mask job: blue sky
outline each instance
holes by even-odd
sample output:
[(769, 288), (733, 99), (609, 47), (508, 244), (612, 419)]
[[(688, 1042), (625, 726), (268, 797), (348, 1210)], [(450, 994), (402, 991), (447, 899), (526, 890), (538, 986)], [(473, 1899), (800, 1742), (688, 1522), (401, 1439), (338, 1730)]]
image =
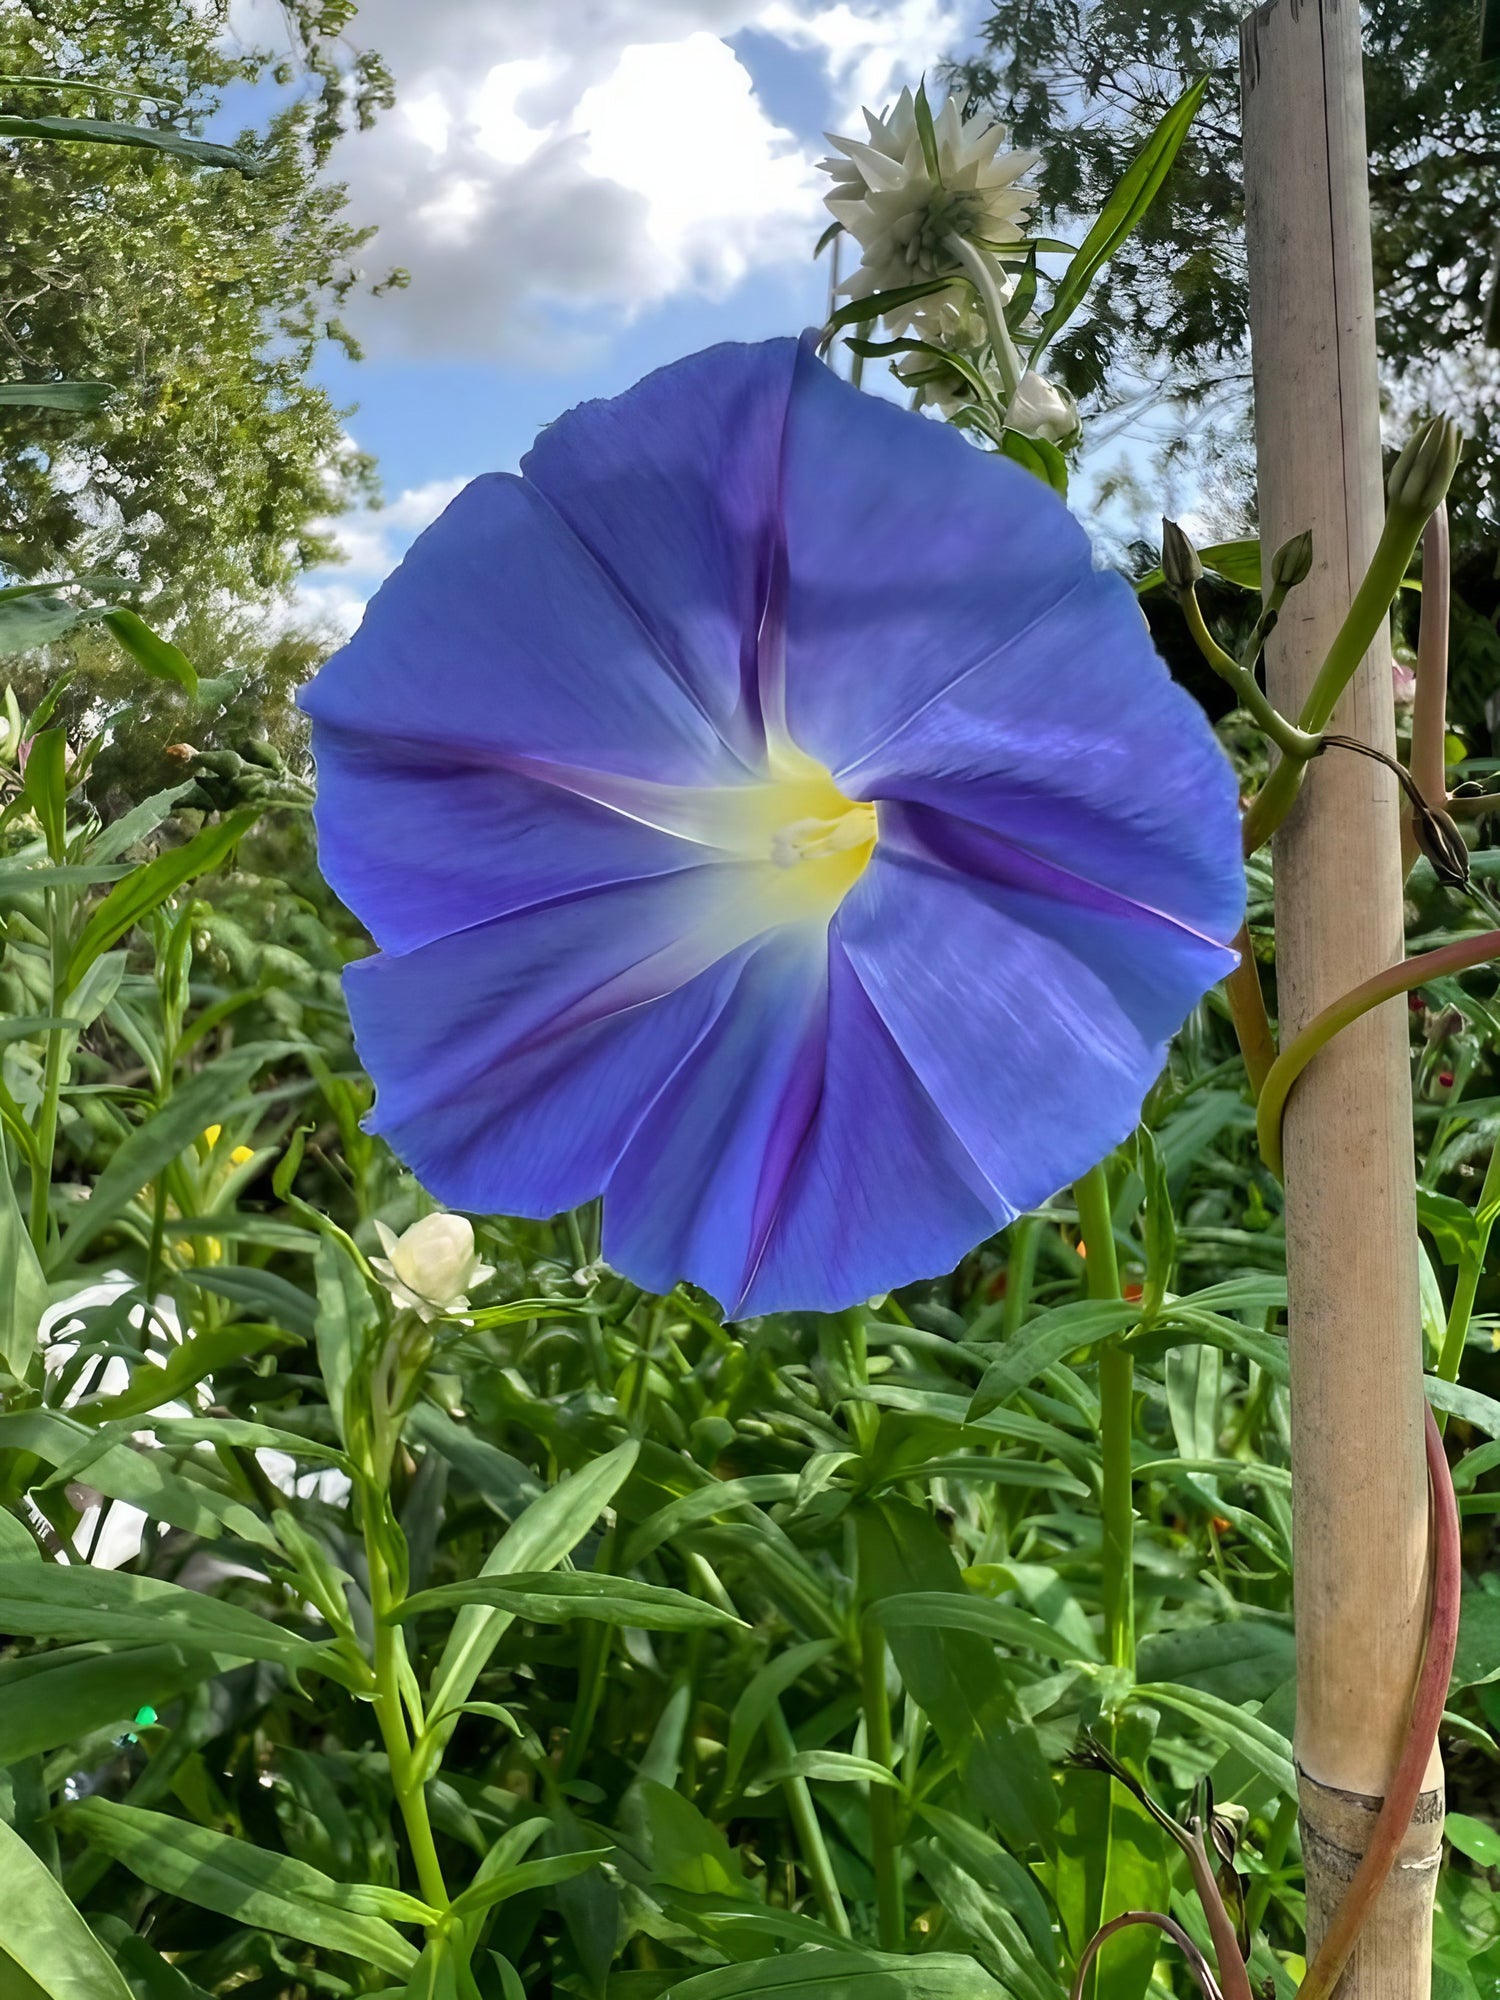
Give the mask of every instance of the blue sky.
[[(973, 42), (983, 0), (426, 0), (362, 0), (355, 34), (388, 57), (397, 76), (398, 106), (370, 133), (343, 140), (330, 170), (349, 185), (352, 216), (381, 230), (366, 256), (371, 279), (397, 263), (412, 273), (409, 289), (356, 303), (349, 315), (368, 352), (357, 366), (330, 351), (319, 373), (340, 404), (354, 404), (349, 434), (379, 460), (387, 506), (338, 524), (349, 562), (305, 581), (298, 609), (348, 630), (383, 574), (461, 482), (486, 470), (514, 467), (539, 427), (581, 399), (616, 393), (654, 367), (716, 341), (797, 331), (824, 315), (828, 272), (810, 256), (821, 227), (823, 129), (861, 130), (860, 103), (885, 104), (902, 85)], [(270, 44), (284, 37), (273, 0), (235, 0), (238, 32)]]

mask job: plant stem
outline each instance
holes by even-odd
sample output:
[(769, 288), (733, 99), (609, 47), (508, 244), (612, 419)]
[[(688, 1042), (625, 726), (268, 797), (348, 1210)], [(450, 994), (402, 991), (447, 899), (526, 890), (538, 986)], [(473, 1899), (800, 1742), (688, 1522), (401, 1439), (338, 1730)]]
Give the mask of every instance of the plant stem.
[[(47, 1031), (40, 1107), (30, 1195), (29, 1232), (38, 1257), (45, 1262), (48, 1245), (50, 1194), (68, 1030), (58, 1027)], [(67, 926), (59, 907), (59, 891), (50, 888), (46, 893), (51, 987), (51, 1010), (54, 1018), (61, 1016), (66, 989)]]
[(1297, 728), (1276, 709), (1256, 679), (1252, 666), (1242, 665), (1217, 644), (1207, 626), (1193, 588), (1182, 589), (1177, 597), (1190, 633), (1204, 659), (1234, 691), (1241, 706), (1263, 732), (1288, 757), (1306, 759), (1316, 749), (1316, 738)]
[(374, 1622), (374, 1710), (389, 1763), (393, 1788), (407, 1835), (422, 1897), (437, 1909), (446, 1911), (450, 1903), (436, 1849), (423, 1784), (415, 1769), (411, 1741), (401, 1695), (399, 1650), (405, 1643), (389, 1616), (396, 1605), (388, 1566), (370, 1528), (367, 1507), (364, 1539), (371, 1591), (371, 1609)]
[[(783, 1780), (783, 1790), (808, 1879), (827, 1923), (842, 1937), (850, 1937), (853, 1931), (835, 1878), (832, 1862), (807, 1781), (798, 1775)], [(796, 1756), (796, 1746), (778, 1699), (767, 1712), (766, 1733), (775, 1758), (787, 1764)]]
[[(1430, 518), (1423, 533), (1422, 596), (1409, 768), (1418, 790), (1434, 806), (1445, 806), (1447, 795), (1445, 748), (1451, 584), (1451, 564), (1447, 509), (1443, 501)], [(1410, 808), (1403, 813), (1402, 844), (1404, 869), (1409, 872), (1419, 853)]]
[[(1108, 1654), (1111, 1664), (1134, 1671), (1133, 1558), (1133, 1357), (1117, 1335), (1103, 1343), (1099, 1354), (1102, 1478), (1102, 1593)], [(1102, 1162), (1075, 1183), (1074, 1192), (1086, 1257), (1086, 1288), (1091, 1299), (1118, 1299), (1121, 1295), (1107, 1175)]]
[(1239, 963), (1223, 982), (1226, 1000), (1253, 1092), (1257, 1097), (1276, 1058), (1276, 1042), (1270, 1024), (1260, 977), (1246, 923), (1242, 925), (1231, 947), (1239, 953)]
[(1282, 1866), (1298, 1814), (1298, 1805), (1295, 1798), (1282, 1798), (1267, 1836), (1263, 1859), (1265, 1873), (1251, 1885), (1246, 1904), (1246, 1922), (1252, 1936), (1262, 1925), (1273, 1890), (1271, 1878)]
[(1040, 1216), (1027, 1214), (1012, 1224), (1007, 1265), (1001, 1337), (1008, 1340), (1019, 1331), (1030, 1297), (1043, 1224)]
[[(1491, 1231), (1500, 1206), (1500, 1141), (1491, 1149), (1491, 1153), (1474, 1212), (1474, 1238), (1461, 1257), (1442, 1345), (1435, 1372), (1440, 1379), (1454, 1383), (1457, 1379)], [(1447, 1413), (1438, 1413), (1437, 1420), (1440, 1433), (1446, 1430)]]
[[(869, 1789), (869, 1816), (873, 1866), (876, 1880), (877, 1938), (881, 1949), (897, 1953), (905, 1948), (905, 1916), (896, 1794), (891, 1787), (873, 1783)], [(882, 1632), (872, 1619), (865, 1619), (861, 1632), (860, 1659), (862, 1701), (868, 1758), (888, 1771), (893, 1769), (893, 1742), (886, 1674), (886, 1646)]]

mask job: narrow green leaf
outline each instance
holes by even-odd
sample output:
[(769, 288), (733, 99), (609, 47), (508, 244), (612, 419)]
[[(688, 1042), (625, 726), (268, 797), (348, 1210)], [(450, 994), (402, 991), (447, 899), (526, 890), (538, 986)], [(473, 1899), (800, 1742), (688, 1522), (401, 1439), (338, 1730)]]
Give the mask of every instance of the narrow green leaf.
[(280, 1043), (247, 1044), (220, 1057), (175, 1090), (164, 1106), (119, 1144), (95, 1182), (90, 1201), (73, 1218), (63, 1238), (64, 1261), (76, 1259), (102, 1228), (118, 1219), (137, 1194), (214, 1122), (222, 1123), (261, 1066), (287, 1052), (291, 1045)]
[(1453, 1689), (1487, 1684), (1500, 1678), (1500, 1596), (1480, 1589), (1464, 1590), (1461, 1602), (1460, 1629), (1450, 1685)]
[(471, 1916), (512, 1897), (552, 1887), (587, 1872), (616, 1851), (606, 1846), (573, 1853), (545, 1856), (476, 1880), (453, 1901), (452, 1909), (456, 1916)]
[(761, 1957), (686, 1976), (665, 1988), (660, 2000), (757, 2000), (772, 1993), (780, 2000), (1004, 2000), (1004, 1989), (972, 1958), (947, 1953), (925, 1953), (904, 1957), (850, 1947), (795, 1951), (768, 1958)]
[(1087, 1348), (1136, 1324), (1140, 1317), (1139, 1307), (1123, 1301), (1089, 1300), (1054, 1308), (1024, 1325), (1017, 1334), (1002, 1347), (984, 1375), (969, 1405), (968, 1416), (971, 1421), (985, 1416), (1055, 1364), (1080, 1349)]
[(732, 1793), (753, 1742), (775, 1703), (808, 1669), (838, 1650), (840, 1642), (835, 1639), (817, 1639), (798, 1644), (776, 1653), (755, 1673), (731, 1714), (726, 1750), (724, 1790)]
[(141, 1644), (174, 1643), (193, 1651), (224, 1654), (239, 1660), (271, 1660), (299, 1669), (326, 1665), (323, 1647), (284, 1630), (242, 1607), (157, 1579), (75, 1565), (64, 1567), (20, 1561), (0, 1562), (0, 1631), (68, 1641), (107, 1640)]
[(99, 614), (90, 608), (79, 605), (52, 591), (0, 599), (0, 656), (19, 655), (50, 644), (66, 636), (81, 624), (93, 622)]
[(136, 662), (152, 677), (178, 683), (191, 697), (198, 693), (198, 676), (196, 670), (180, 649), (157, 633), (133, 610), (126, 606), (115, 606), (103, 612), (101, 621)]
[(68, 746), (64, 728), (47, 728), (31, 738), (23, 782), (23, 792), (45, 835), (49, 852), (55, 856), (63, 852), (66, 839), (66, 817)]
[(219, 824), (205, 828), (183, 846), (171, 849), (139, 868), (115, 886), (90, 917), (76, 945), (69, 971), (69, 984), (76, 984), (93, 960), (117, 942), (176, 891), (206, 872), (216, 869), (261, 815), (260, 806), (249, 806), (227, 815)]
[(1171, 106), (1118, 183), (1064, 273), (1031, 354), (1032, 366), (1080, 305), (1099, 270), (1139, 224), (1162, 185), (1203, 98), (1209, 80), (1206, 75), (1197, 79)]
[(1157, 1682), (1139, 1684), (1132, 1698), (1172, 1709), (1198, 1724), (1205, 1734), (1238, 1752), (1289, 1799), (1296, 1799), (1295, 1771), (1290, 1742), (1279, 1732), (1246, 1710), (1205, 1691)]
[(872, 1615), (888, 1630), (911, 1628), (972, 1632), (1004, 1645), (1060, 1661), (1098, 1662), (1097, 1648), (1090, 1653), (1073, 1644), (1042, 1619), (1026, 1611), (976, 1596), (963, 1597), (949, 1591), (920, 1591), (885, 1598), (872, 1608)]
[(849, 300), (831, 314), (823, 329), (825, 336), (849, 326), (871, 322), (885, 313), (952, 287), (952, 276), (943, 276)]
[(231, 1655), (188, 1652), (171, 1645), (124, 1646), (97, 1642), (54, 1650), (0, 1663), (0, 1769), (103, 1729), (124, 1733), (143, 1704), (161, 1708), (178, 1695), (236, 1664)]
[[(1062, 1810), (1058, 1825), (1055, 1894), (1066, 1941), (1075, 1960), (1101, 1925), (1127, 1909), (1165, 1910), (1169, 1907), (1170, 1871), (1167, 1836), (1129, 1791), (1104, 1772), (1071, 1768), (1061, 1778)], [(1087, 2000), (1097, 1993), (1108, 2000), (1145, 2000), (1161, 1937), (1143, 1926), (1118, 1938), (1083, 1990)]]
[(251, 1927), (259, 1927), (376, 1965), (382, 1970), (403, 1977), (416, 1964), (417, 1952), (387, 1921), (338, 1907), (354, 1892), (305, 1863), (168, 1815), (93, 1797), (68, 1808), (68, 1817), (91, 1845), (164, 1894), (216, 1912)]
[(51, 2000), (133, 2000), (128, 1985), (50, 1870), (12, 1827), (0, 1818), (0, 1870), (6, 1889), (0, 1900), (0, 1950)]
[(168, 154), (196, 164), (235, 169), (249, 178), (265, 172), (263, 164), (245, 153), (170, 130), (102, 120), (51, 115), (31, 117), (3, 113), (0, 117), (0, 139), (32, 138), (71, 143), (110, 144)]
[(40, 1322), (50, 1300), (47, 1280), (31, 1240), (16, 1190), (7, 1167), (4, 1147), (0, 1145), (0, 1359), (13, 1377), (22, 1380), (36, 1348)]
[[(562, 1480), (531, 1504), (504, 1534), (486, 1560), (481, 1575), (488, 1577), (554, 1568), (578, 1544), (627, 1479), (638, 1457), (639, 1445), (632, 1439)], [(428, 1708), (435, 1716), (457, 1709), (468, 1697), (496, 1644), (513, 1620), (514, 1614), (496, 1607), (467, 1605), (460, 1611), (433, 1676)], [(435, 1748), (446, 1742), (457, 1722), (455, 1715), (434, 1725), (429, 1733)]]
[(516, 1617), (536, 1622), (564, 1622), (580, 1618), (645, 1630), (683, 1630), (731, 1626), (741, 1622), (716, 1606), (674, 1589), (602, 1573), (532, 1571), (486, 1576), (433, 1588), (408, 1597), (391, 1615), (400, 1622), (429, 1611), (464, 1606), (491, 1605)]
[(81, 414), (92, 413), (102, 407), (115, 393), (113, 385), (103, 382), (79, 380), (41, 383), (0, 383), (0, 409), (11, 407), (35, 407)]

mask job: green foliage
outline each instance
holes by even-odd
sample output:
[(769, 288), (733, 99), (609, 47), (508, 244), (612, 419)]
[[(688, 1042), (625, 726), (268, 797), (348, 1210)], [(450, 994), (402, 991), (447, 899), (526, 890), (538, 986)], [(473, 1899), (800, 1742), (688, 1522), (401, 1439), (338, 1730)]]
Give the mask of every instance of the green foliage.
[[(72, 0), (0, 12), (1, 122), (0, 203), (8, 219), (0, 268), (0, 324), (10, 359), (0, 451), (0, 565), (22, 578), (111, 569), (179, 650), (147, 645), (132, 617), (54, 596), (37, 601), (29, 633), (0, 634), (8, 651), (67, 641), (79, 668), (73, 700), (97, 722), (121, 707), (121, 673), (112, 653), (79, 624), (103, 617), (145, 671), (190, 685), (191, 661), (210, 673), (240, 670), (221, 702), (247, 716), (250, 735), (285, 726), (283, 649), (239, 609), (285, 591), (307, 567), (331, 559), (328, 520), (374, 490), (371, 464), (348, 444), (342, 412), (309, 374), (325, 341), (357, 353), (340, 311), (358, 284), (367, 235), (343, 220), (344, 190), (318, 171), (342, 122), (370, 117), (389, 92), (377, 61), (332, 59), (353, 8), (327, 4), (286, 10), (323, 91), (302, 94), (227, 151), (197, 138), (231, 85), (268, 77), (281, 58), (232, 42), (226, 1), (146, 0), (107, 10)], [(131, 715), (131, 785), (142, 758), (171, 739), (149, 727), (163, 705), (134, 672), (125, 686), (148, 716)], [(211, 746), (232, 743), (233, 720)], [(305, 665), (306, 641), (289, 649)]]
[[(1120, 1781), (1068, 1758), (1087, 1731), (1179, 1810), (1200, 1775), (1244, 1814), (1260, 1966), (1301, 1946), (1292, 1826), (1290, 1564), (1280, 1191), (1254, 1158), (1244, 1078), (1216, 1001), (1195, 1016), (1108, 1184), (1124, 1299), (1086, 1298), (1076, 1215), (1062, 1199), (974, 1253), (953, 1276), (835, 1321), (791, 1314), (729, 1328), (691, 1291), (653, 1300), (597, 1264), (596, 1216), (477, 1224), (495, 1278), (469, 1311), (425, 1325), (372, 1282), (375, 1220), (403, 1228), (422, 1198), (359, 1121), (368, 1101), (337, 998), (338, 931), (280, 871), (303, 867), (300, 806), (193, 807), (187, 780), (108, 827), (87, 806), (95, 775), (33, 748), (0, 854), (8, 1305), (0, 1478), (0, 1837), (17, 1851), (0, 1939), (27, 1996), (438, 1996), (870, 1995), (1057, 2000), (1092, 1929), (1127, 1906), (1197, 1918), (1179, 1851)], [(1449, 1748), (1459, 1854), (1444, 1895), (1439, 1958), (1469, 1977), (1500, 1930), (1480, 1892), (1494, 1839), (1480, 1742), (1494, 1709), (1494, 1606), (1481, 1574), (1467, 1594)], [(1473, 1054), (1460, 1095), (1421, 1096), (1425, 1228), (1444, 1269), (1478, 1241), (1466, 1162), (1493, 1134), (1500, 1024), (1483, 974), (1436, 991)], [(1134, 1368), (1136, 1663), (1107, 1666), (1098, 1430), (1101, 1356), (1122, 1342)], [(1461, 1386), (1433, 1385), (1451, 1420), (1470, 1531), (1488, 1537), (1500, 1452), (1487, 1331)], [(1097, 1962), (1097, 2000), (1133, 2000), (1183, 1978), (1147, 1931), (1131, 1931)], [(1453, 926), (1445, 892), (1416, 878), (1417, 934)]]

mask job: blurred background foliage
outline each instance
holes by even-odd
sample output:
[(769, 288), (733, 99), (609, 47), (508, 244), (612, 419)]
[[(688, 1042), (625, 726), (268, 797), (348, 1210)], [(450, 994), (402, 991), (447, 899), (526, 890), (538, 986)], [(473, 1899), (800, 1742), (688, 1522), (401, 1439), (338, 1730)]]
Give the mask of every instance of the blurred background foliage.
[[(977, 1249), (953, 1275), (832, 1320), (789, 1314), (726, 1329), (701, 1294), (647, 1297), (599, 1263), (592, 1211), (539, 1224), (477, 1219), (488, 1282), (431, 1321), (399, 1308), (369, 1261), (428, 1204), (362, 1121), (370, 1096), (349, 1041), (339, 973), (367, 945), (315, 874), (291, 691), (320, 655), (318, 636), (267, 626), (264, 603), (321, 550), (315, 525), (365, 489), (308, 367), (360, 253), (318, 168), (341, 124), (377, 114), (390, 92), (377, 60), (336, 54), (351, 6), (289, 9), (314, 85), (304, 106), (239, 141), (262, 175), (103, 146), (0, 147), (0, 201), (22, 220), (0, 292), (7, 383), (105, 379), (118, 389), (101, 413), (8, 407), (0, 449), (7, 583), (49, 580), (50, 639), (18, 643), (40, 597), (0, 597), (11, 702), (0, 715), (0, 1982), (2, 2000), (293, 2000), (372, 1993), (415, 2000), (734, 2000), (1059, 2000), (1090, 1931), (1125, 1906), (1167, 1908), (1203, 1936), (1182, 1859), (1133, 1786), (1181, 1814), (1206, 1776), (1243, 1893), (1255, 1978), (1292, 1993), (1303, 1923), (1289, 1738), (1293, 1701), (1282, 1195), (1256, 1154), (1249, 1090), (1217, 995), (1194, 1014), (1108, 1183), (1123, 1300), (1089, 1300), (1076, 1213), (1062, 1198)], [(1464, 1297), (1474, 1308), (1448, 1410), (1470, 1588), (1445, 1733), (1453, 1849), (1440, 1896), (1435, 1987), (1442, 2000), (1488, 2000), (1500, 1987), (1495, 1725), (1500, 1724), (1500, 1291), (1484, 1270), (1500, 1113), (1500, 995), (1481, 971), (1417, 995), (1411, 1010), (1429, 1364)], [(1007, 11), (980, 79), (1046, 147), (1045, 185), (1060, 214), (1090, 207), (1154, 112), (1142, 76), (1170, 96), (1229, 12), (1043, 5)], [(1170, 333), (1211, 417), (1244, 335), (1232, 216), (1233, 105), (1221, 48), (1214, 105), (1160, 210), (1067, 351), (1074, 386), (1107, 404)], [(89, 77), (67, 111), (194, 132), (225, 88), (275, 59), (222, 57), (211, 5), (0, 6), (1, 69)], [(1123, 1336), (1135, 1357), (1136, 1647), (1124, 1666), (1104, 1659), (1097, 1355)], [(1457, 354), (1489, 249), (1459, 227), (1443, 270), (1387, 283), (1387, 317), (1441, 311)], [(1462, 65), (1440, 72), (1377, 6), (1373, 50), (1444, 101), (1431, 129), (1468, 146)], [(1184, 1971), (1147, 1938), (1112, 1945), (1092, 1983), (1099, 2000), (1185, 1992)], [(1474, 924), (1419, 863), (1407, 911), (1413, 951)], [(202, 677), (147, 646), (125, 652), (92, 611), (118, 596), (140, 603)], [(1491, 616), (1465, 584), (1481, 686), (1463, 715), (1476, 733), (1496, 684)], [(1482, 453), (1460, 519), (1466, 561), (1494, 535)], [(1252, 873), (1252, 937), (1274, 976), (1268, 867)], [(1227, 635), (1255, 606), (1227, 583), (1210, 608)], [(1500, 881), (1500, 846), (1478, 821), (1474, 873)], [(1423, 154), (1413, 180), (1436, 215), (1449, 184)], [(88, 304), (127, 260), (154, 283)], [(1403, 396), (1429, 340), (1388, 349)], [(1256, 752), (1232, 721), (1223, 731), (1249, 782)], [(103, 84), (164, 94), (121, 107)], [(225, 258), (248, 290), (213, 294)], [(58, 576), (118, 574), (67, 592)]]

